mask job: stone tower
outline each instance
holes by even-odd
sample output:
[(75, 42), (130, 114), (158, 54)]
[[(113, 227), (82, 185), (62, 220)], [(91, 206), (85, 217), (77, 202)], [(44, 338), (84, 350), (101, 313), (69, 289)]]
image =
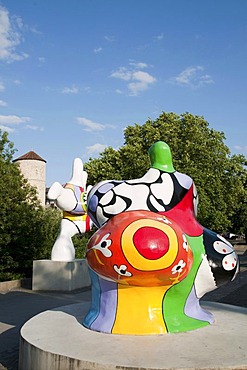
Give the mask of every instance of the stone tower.
[(37, 187), (37, 193), (40, 200), (42, 206), (45, 207), (46, 187), (46, 161), (33, 151), (29, 151), (29, 152), (12, 161), (19, 164), (21, 172), (22, 172), (23, 176), (27, 179), (31, 186)]

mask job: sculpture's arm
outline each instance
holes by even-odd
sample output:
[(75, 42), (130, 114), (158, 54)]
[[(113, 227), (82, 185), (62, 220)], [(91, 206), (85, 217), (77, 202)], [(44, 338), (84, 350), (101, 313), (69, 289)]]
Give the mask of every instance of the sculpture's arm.
[[(54, 200), (60, 209), (68, 212), (72, 211), (76, 206), (79, 200), (76, 199), (76, 195), (75, 190), (79, 189), (81, 193), (85, 193), (86, 188), (87, 176), (88, 178), (87, 172), (83, 170), (83, 164), (80, 158), (75, 158), (73, 165), (73, 170), (71, 179), (63, 186), (58, 182), (53, 183), (49, 190), (47, 195), (49, 199)], [(86, 204), (86, 198), (84, 202)]]

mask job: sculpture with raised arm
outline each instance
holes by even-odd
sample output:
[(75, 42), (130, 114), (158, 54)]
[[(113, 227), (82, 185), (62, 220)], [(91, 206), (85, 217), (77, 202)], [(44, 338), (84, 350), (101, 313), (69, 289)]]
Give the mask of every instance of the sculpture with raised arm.
[(75, 158), (73, 165), (73, 170), (71, 179), (63, 186), (60, 183), (56, 182), (51, 186), (48, 192), (48, 198), (56, 201), (57, 206), (63, 211), (63, 217), (61, 222), (59, 234), (54, 244), (51, 255), (51, 259), (55, 261), (72, 261), (75, 257), (75, 251), (72, 239), (73, 236), (77, 234), (83, 234), (90, 230), (92, 223), (87, 213), (86, 199), (87, 195), (86, 191), (87, 173), (83, 169), (83, 164), (80, 158)]

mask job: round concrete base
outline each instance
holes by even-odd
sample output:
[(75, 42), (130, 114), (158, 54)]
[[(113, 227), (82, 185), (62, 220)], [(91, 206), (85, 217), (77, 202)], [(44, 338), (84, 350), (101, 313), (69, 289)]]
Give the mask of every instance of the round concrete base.
[(247, 369), (247, 308), (243, 308), (229, 305), (205, 302), (201, 305), (212, 312), (215, 318), (215, 324), (196, 330), (184, 333), (147, 336), (112, 335), (90, 331), (80, 324), (89, 307), (88, 303), (75, 304), (58, 308), (50, 311), (46, 311), (30, 319), (21, 329), (21, 336), (19, 370), (44, 370), (48, 369), (57, 370), (79, 369), (96, 370), (129, 369), (156, 370), (165, 369), (180, 370), (201, 369), (205, 370), (214, 369)]

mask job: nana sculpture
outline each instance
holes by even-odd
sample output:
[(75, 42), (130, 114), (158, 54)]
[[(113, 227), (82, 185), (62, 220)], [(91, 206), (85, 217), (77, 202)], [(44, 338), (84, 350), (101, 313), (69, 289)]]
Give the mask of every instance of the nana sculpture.
[(79, 158), (74, 161), (74, 169), (71, 181), (63, 187), (57, 183), (53, 184), (48, 194), (50, 198), (57, 200), (57, 204), (64, 212), (60, 233), (53, 247), (52, 259), (61, 259), (74, 258), (73, 245), (71, 238), (76, 233), (82, 233), (90, 229), (92, 223), (98, 228), (89, 241), (87, 247), (86, 258), (89, 268), (92, 286), (91, 306), (82, 324), (92, 330), (106, 333), (144, 335), (180, 332), (196, 329), (214, 323), (214, 317), (200, 306), (200, 300), (206, 293), (235, 278), (239, 268), (238, 257), (230, 243), (221, 236), (199, 224), (196, 218), (198, 198), (195, 185), (190, 177), (174, 170), (170, 148), (166, 143), (159, 141), (152, 145), (149, 151), (151, 167), (142, 178), (125, 181), (104, 181), (86, 190), (86, 174)]
[[(52, 248), (51, 259), (55, 261), (72, 261), (75, 257), (75, 251), (72, 239), (73, 236), (77, 234), (83, 234), (91, 229), (92, 223), (87, 214), (86, 201), (86, 191), (87, 173), (83, 169), (83, 164), (79, 158), (74, 159), (72, 175), (70, 181), (63, 186), (60, 183), (56, 182), (52, 185), (48, 192), (48, 198), (56, 201), (57, 206), (63, 211), (63, 217), (61, 222), (59, 234)], [(87, 190), (91, 189), (89, 186)]]

